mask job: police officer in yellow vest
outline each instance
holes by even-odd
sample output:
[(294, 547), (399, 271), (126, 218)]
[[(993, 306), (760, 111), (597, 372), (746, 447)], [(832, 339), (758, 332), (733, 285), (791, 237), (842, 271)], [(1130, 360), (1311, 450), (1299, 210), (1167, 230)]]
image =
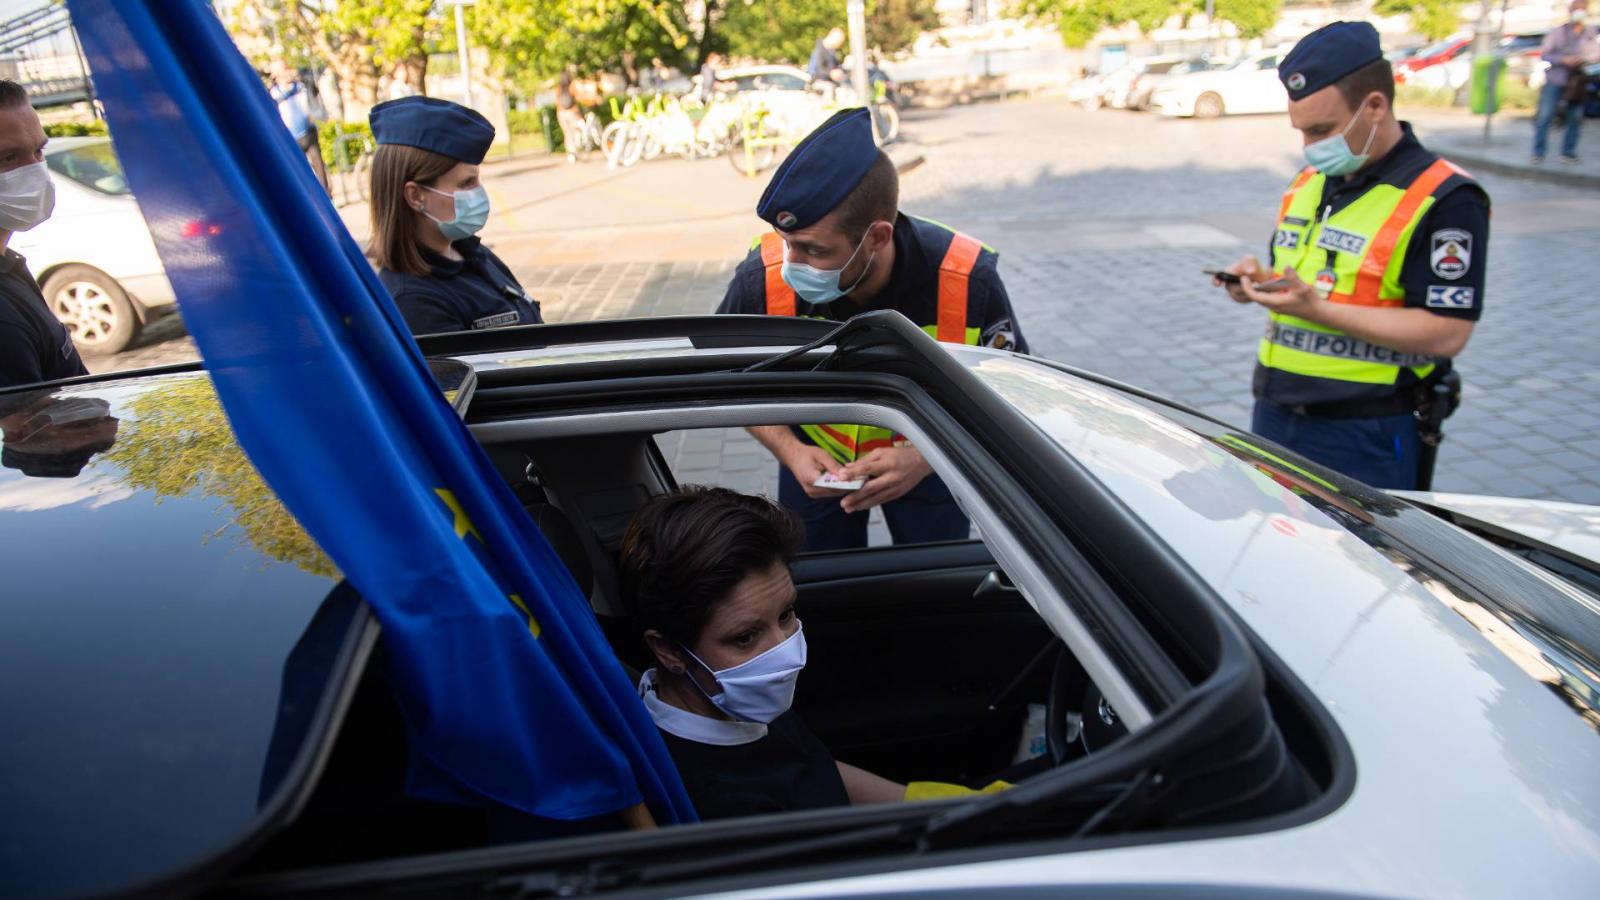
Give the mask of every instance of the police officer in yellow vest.
[[(940, 341), (1027, 351), (997, 269), (997, 253), (973, 238), (898, 211), (898, 176), (892, 161), (874, 144), (868, 112), (858, 108), (837, 112), (795, 147), (775, 173), (758, 204), (757, 214), (775, 229), (757, 239), (734, 275), (717, 313), (799, 315), (842, 321), (863, 311), (896, 309)], [(806, 550), (841, 549), (866, 546), (868, 510), (881, 504), (895, 543), (966, 539), (971, 526), (948, 491), (913, 446), (889, 430), (855, 424), (817, 424), (794, 430), (786, 426), (755, 427), (750, 432), (780, 461), (780, 501), (803, 516), (807, 526)], [(860, 490), (842, 491), (815, 486), (826, 473), (843, 480), (867, 479)]]
[(1421, 446), (1415, 413), (1418, 394), (1444, 375), (1465, 345), (1483, 306), (1490, 201), (1482, 188), (1462, 170), (1426, 150), (1393, 111), (1394, 79), (1373, 25), (1338, 21), (1303, 38), (1279, 65), (1279, 76), (1288, 91), (1290, 123), (1302, 133), (1308, 166), (1294, 178), (1283, 196), (1267, 268), (1248, 256), (1230, 269), (1242, 279), (1226, 288), (1234, 301), (1259, 304), (1270, 312), (1266, 331), (1258, 346), (1252, 430), (1332, 468), (1376, 486), (1408, 489), (1416, 484)]

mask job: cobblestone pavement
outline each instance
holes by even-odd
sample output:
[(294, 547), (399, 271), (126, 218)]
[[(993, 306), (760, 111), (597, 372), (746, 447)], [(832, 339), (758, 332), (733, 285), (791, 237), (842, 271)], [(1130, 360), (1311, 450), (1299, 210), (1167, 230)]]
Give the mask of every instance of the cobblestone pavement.
[[(902, 207), (972, 233), (1002, 250), (1001, 271), (1035, 352), (1167, 394), (1233, 423), (1248, 423), (1250, 367), (1263, 313), (1229, 303), (1199, 272), (1264, 250), (1282, 188), (1300, 165), (1297, 139), (1282, 115), (1193, 122), (1105, 110), (1091, 113), (1045, 98), (907, 114), (904, 130), (923, 147), (926, 162), (902, 178)], [(1600, 310), (1591, 272), (1600, 237), (1600, 192), (1484, 174), (1495, 208), (1485, 317), (1459, 364), (1467, 383), (1465, 406), (1448, 424), (1436, 488), (1600, 503)], [(551, 321), (708, 312), (720, 298), (730, 271), (761, 224), (750, 212), (763, 184), (739, 179), (726, 164), (667, 161), (614, 173), (597, 164), (560, 167), (504, 165), (485, 178), (500, 211), (485, 236), (539, 299)], [(745, 489), (775, 489), (775, 468), (742, 433), (673, 435), (662, 444), (684, 480), (714, 480)], [(117, 366), (153, 364), (192, 353), (185, 339), (170, 336), (111, 361)], [(1459, 117), (1436, 114), (1416, 122), (1420, 136), (1471, 124)]]

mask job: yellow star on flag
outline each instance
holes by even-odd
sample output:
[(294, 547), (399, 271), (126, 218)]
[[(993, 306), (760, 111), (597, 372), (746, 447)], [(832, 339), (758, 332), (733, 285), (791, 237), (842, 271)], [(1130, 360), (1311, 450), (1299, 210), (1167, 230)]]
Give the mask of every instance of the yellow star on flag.
[(534, 639), (538, 639), (542, 630), (538, 623), (521, 599), (519, 595), (511, 594), (509, 598), (513, 604), (527, 616), (530, 633)]
[(470, 533), (482, 543), (483, 539), (452, 492), (443, 488), (439, 488), (434, 491), (453, 514), (453, 525), (456, 536), (463, 539)]

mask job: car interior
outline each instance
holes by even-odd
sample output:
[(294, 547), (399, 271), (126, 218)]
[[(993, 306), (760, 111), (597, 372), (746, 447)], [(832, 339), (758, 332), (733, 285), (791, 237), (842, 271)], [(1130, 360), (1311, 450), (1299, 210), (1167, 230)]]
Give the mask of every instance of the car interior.
[[(879, 373), (816, 373), (806, 346), (770, 359), (813, 374), (774, 373), (763, 387), (728, 369), (729, 357), (593, 360), (567, 366), (477, 371), (477, 385), (452, 395), (497, 472), (572, 574), (630, 680), (652, 663), (618, 589), (616, 558), (625, 527), (637, 508), (680, 482), (661, 439), (686, 430), (850, 420), (894, 429), (916, 445), (973, 521), (978, 539), (802, 554), (792, 567), (810, 652), (794, 708), (836, 758), (897, 781), (928, 780), (982, 787), (998, 775), (1016, 786), (992, 797), (794, 812), (632, 833), (618, 822), (556, 823), (416, 800), (406, 795), (406, 734), (388, 686), (381, 638), (365, 665), (317, 774), (292, 816), (236, 869), (229, 888), (255, 894), (362, 890), (422, 871), (450, 871), (465, 891), (521, 866), (580, 867), (582, 884), (540, 888), (562, 893), (615, 884), (683, 883), (694, 874), (758, 869), (771, 878), (773, 860), (857, 859), (888, 844), (921, 852), (975, 845), (1001, 834), (1080, 838), (1093, 833), (1140, 832), (1151, 839), (1304, 820), (1337, 805), (1354, 782), (1347, 750), (1328, 716), (1267, 648), (1252, 640), (1229, 614), (1172, 601), (1195, 588), (1110, 507), (1095, 507), (1094, 490), (1044, 445), (984, 448), (972, 436), (1032, 441), (1037, 430), (975, 418), (961, 404), (981, 395), (942, 353), (919, 359), (915, 383), (892, 376), (897, 343), (915, 346), (926, 336), (891, 322), (892, 335), (868, 334), (863, 355)], [(903, 391), (904, 406), (878, 401), (875, 392)]]
[[(798, 714), (839, 759), (898, 781), (928, 780), (980, 786), (1015, 762), (1030, 704), (1043, 707), (1060, 646), (1052, 631), (1014, 587), (980, 539), (958, 542), (804, 554), (792, 568), (811, 653), (794, 701)], [(587, 596), (630, 681), (653, 663), (617, 589), (616, 559), (624, 530), (633, 513), (649, 499), (678, 485), (651, 433), (618, 433), (488, 446), (490, 456)], [(389, 697), (380, 660), (367, 669), (322, 782), (304, 816), (271, 850), (301, 865), (483, 845), (505, 832), (486, 814), (405, 798), (405, 738), (398, 711)], [(1072, 736), (1080, 748), (1111, 739), (1122, 727), (1114, 721)], [(319, 840), (315, 820), (347, 836), (336, 842)]]
[[(1101, 751), (1128, 733), (1113, 707), (980, 539), (944, 543), (803, 554), (792, 567), (811, 654), (797, 691), (795, 710), (838, 759), (898, 781), (931, 780), (981, 787), (999, 775), (1014, 781)], [(405, 790), (405, 730), (387, 686), (381, 643), (363, 676), (320, 780), (302, 814), (252, 859), (241, 875), (444, 853), (575, 833), (572, 829), (409, 798)], [(584, 591), (630, 680), (653, 663), (618, 592), (615, 558), (631, 514), (649, 498), (678, 484), (657, 442), (659, 431), (611, 430), (485, 444), (492, 461)], [(1297, 722), (1286, 695), (1280, 719), (1302, 727), (1284, 729), (1306, 783), (1331, 781), (1331, 766), (1311, 727)], [(1047, 751), (1038, 756), (1040, 715), (1050, 722)]]

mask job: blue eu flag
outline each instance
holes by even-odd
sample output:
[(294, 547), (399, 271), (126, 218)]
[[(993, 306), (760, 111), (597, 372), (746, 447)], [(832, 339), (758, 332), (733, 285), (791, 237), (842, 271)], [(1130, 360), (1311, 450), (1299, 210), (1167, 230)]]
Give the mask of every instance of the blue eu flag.
[(69, 5), (129, 179), (238, 441), (277, 495), (368, 601), (380, 619), (412, 752), (411, 791), (427, 799), (499, 805), (540, 817), (578, 820), (647, 804), (657, 822), (691, 821), (695, 814), (665, 747), (572, 579), (436, 386), (397, 311), (280, 121), (259, 78), (235, 48), (216, 16), (200, 0), (71, 0)]

